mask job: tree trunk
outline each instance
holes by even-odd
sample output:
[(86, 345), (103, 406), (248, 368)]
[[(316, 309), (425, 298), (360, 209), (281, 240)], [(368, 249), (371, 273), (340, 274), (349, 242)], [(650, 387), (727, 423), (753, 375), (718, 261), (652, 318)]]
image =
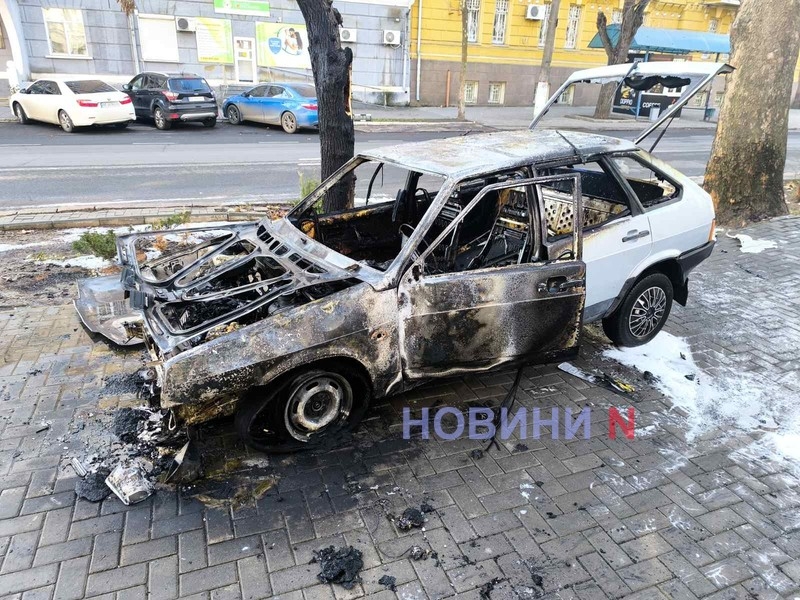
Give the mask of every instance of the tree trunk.
[[(602, 11), (598, 12), (596, 23), (597, 29), (604, 49), (607, 55), (609, 65), (621, 64), (627, 62), (630, 48), (636, 33), (643, 23), (646, 8), (651, 0), (624, 0), (622, 21), (619, 25), (619, 34), (615, 45), (608, 34), (606, 16)], [(614, 93), (616, 89), (616, 83), (610, 83), (602, 86), (595, 109), (594, 118), (601, 119), (608, 119), (611, 113)]]
[[(321, 150), (321, 179), (325, 180), (354, 156), (354, 128), (351, 105), (351, 75), (353, 55), (351, 48), (342, 48), (339, 36), (339, 28), (342, 22), (341, 16), (328, 0), (297, 0), (308, 30), (309, 50), (318, 101), (320, 152)], [(324, 211), (340, 210), (352, 206), (355, 180), (349, 175), (327, 192), (324, 198)]]
[(750, 221), (787, 213), (783, 184), (788, 131), (788, 114), (794, 70), (800, 48), (800, 0), (742, 0), (730, 34), (732, 51), (731, 63), (737, 70), (727, 76), (725, 95), (705, 177), (704, 186), (714, 200), (718, 223), (729, 226), (741, 226)]
[(550, 6), (546, 23), (547, 25), (542, 59), (537, 86), (534, 99), (534, 116), (537, 116), (543, 109), (550, 95), (550, 88), (549, 84), (551, 71), (552, 58), (554, 50), (555, 36), (558, 23), (558, 15), (560, 8), (560, 0), (552, 0)]
[(468, 19), (467, 0), (461, 0), (461, 19), (462, 29), (461, 52), (461, 58), (459, 82), (459, 88), (457, 112), (457, 120), (465, 120), (466, 90), (467, 65), (468, 59)]

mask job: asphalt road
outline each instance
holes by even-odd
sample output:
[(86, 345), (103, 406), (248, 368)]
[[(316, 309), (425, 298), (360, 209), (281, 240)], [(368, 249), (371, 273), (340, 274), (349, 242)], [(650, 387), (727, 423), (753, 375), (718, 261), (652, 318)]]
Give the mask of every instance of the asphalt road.
[[(220, 122), (214, 130), (187, 124), (164, 133), (146, 124), (134, 124), (126, 130), (92, 129), (69, 135), (54, 126), (35, 124), (24, 126), (14, 123), (0, 123), (0, 208), (79, 204), (107, 205), (149, 201), (196, 202), (203, 200), (221, 202), (293, 200), (299, 196), (299, 171), (312, 177), (319, 169), (318, 135), (310, 131), (289, 136), (276, 128), (260, 125), (231, 126)], [(710, 151), (712, 133), (705, 130), (676, 130), (667, 132), (656, 154), (689, 176), (702, 175)], [(451, 132), (356, 133), (356, 151), (411, 141), (459, 135)], [(791, 132), (786, 172), (800, 172), (800, 132)], [(613, 136), (630, 137), (632, 132), (603, 132)]]

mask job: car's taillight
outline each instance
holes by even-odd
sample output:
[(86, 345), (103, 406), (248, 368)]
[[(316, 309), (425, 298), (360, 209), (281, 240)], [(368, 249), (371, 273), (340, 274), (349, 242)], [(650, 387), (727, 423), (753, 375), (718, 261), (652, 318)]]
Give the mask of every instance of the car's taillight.
[(170, 91), (162, 91), (163, 95), (170, 101), (174, 101), (178, 99), (178, 93)]
[(307, 104), (303, 104), (302, 107), (309, 110), (318, 110), (318, 105), (314, 103), (309, 103)]
[(132, 101), (130, 97), (127, 97), (122, 100), (120, 100), (120, 104), (130, 104)]
[(84, 107), (98, 107), (98, 102), (93, 101), (89, 100), (78, 99), (77, 102), (79, 106)]

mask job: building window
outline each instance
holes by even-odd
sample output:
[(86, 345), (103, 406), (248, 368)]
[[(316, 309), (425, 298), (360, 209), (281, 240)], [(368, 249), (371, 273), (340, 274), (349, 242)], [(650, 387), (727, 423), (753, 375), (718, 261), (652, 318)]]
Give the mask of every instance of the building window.
[(572, 49), (576, 49), (579, 35), (579, 31), (581, 12), (581, 7), (576, 5), (571, 5), (569, 11), (566, 33), (565, 48)]
[(544, 4), (543, 14), (544, 12), (543, 18), (540, 22), (539, 38), (538, 43), (539, 47), (544, 47), (547, 33), (547, 27), (549, 19), (549, 14), (551, 6), (550, 4)]
[(557, 103), (567, 105), (572, 105), (574, 93), (575, 85), (571, 85), (561, 93), (559, 97)]
[(76, 9), (44, 8), (43, 12), (50, 53), (54, 55), (75, 56), (88, 56), (86, 39), (81, 11)]
[(509, 0), (496, 0), (494, 17), (492, 42), (495, 44), (504, 44), (506, 35), (508, 10), (509, 8)]
[(621, 24), (623, 19), (623, 11), (620, 9), (613, 9), (612, 12), (611, 20), (611, 24)]
[(468, 40), (470, 42), (478, 42), (478, 36), (480, 13), (480, 0), (467, 0), (466, 4), (467, 10), (467, 18)]
[(477, 102), (478, 92), (478, 81), (466, 81), (465, 86), (465, 103), (470, 104), (474, 104)]
[(724, 92), (720, 91), (715, 93), (714, 102), (715, 107), (720, 107), (722, 103), (724, 96)]
[(708, 28), (708, 32), (713, 33), (717, 33), (718, 27), (718, 20), (719, 19), (713, 18), (709, 20)]
[(488, 104), (503, 104), (504, 102), (505, 82), (492, 82), (489, 86), (489, 91)]

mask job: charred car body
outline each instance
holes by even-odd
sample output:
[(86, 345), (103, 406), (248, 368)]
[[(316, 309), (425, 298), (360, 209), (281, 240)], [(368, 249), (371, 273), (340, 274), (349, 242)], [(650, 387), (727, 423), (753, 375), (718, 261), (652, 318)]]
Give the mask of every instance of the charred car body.
[[(176, 250), (162, 254), (151, 251), (160, 233), (137, 233), (117, 238), (123, 276), (82, 281), (76, 305), (86, 326), (123, 345), (145, 341), (152, 358), (152, 385), (162, 405), (188, 424), (235, 412), (238, 430), (248, 444), (264, 450), (285, 451), (310, 446), (358, 423), (371, 399), (403, 391), (435, 378), (513, 364), (559, 360), (577, 353), (582, 322), (602, 319), (605, 331), (617, 344), (644, 344), (664, 326), (673, 299), (686, 303), (688, 272), (709, 254), (713, 246), (713, 209), (710, 198), (696, 184), (628, 141), (591, 134), (561, 131), (525, 131), (485, 134), (401, 145), (358, 155), (280, 220), (183, 230)], [(355, 208), (332, 213), (321, 211), (324, 195), (342, 180), (355, 181)], [(576, 73), (577, 80), (605, 81), (637, 77), (629, 64)], [(687, 75), (692, 92), (709, 81), (724, 66), (703, 64)]]

